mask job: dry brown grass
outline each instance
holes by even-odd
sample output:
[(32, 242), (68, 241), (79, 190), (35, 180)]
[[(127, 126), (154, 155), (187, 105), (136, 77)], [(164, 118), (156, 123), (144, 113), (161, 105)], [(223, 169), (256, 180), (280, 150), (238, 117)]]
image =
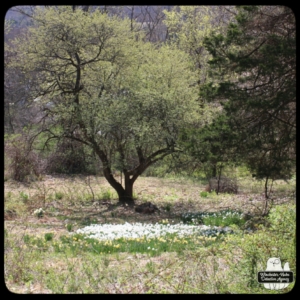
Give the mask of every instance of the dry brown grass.
[[(179, 221), (180, 214), (187, 212), (206, 211), (216, 211), (227, 208), (241, 210), (245, 212), (257, 212), (264, 204), (263, 190), (259, 193), (244, 192), (249, 186), (245, 185), (244, 191), (236, 195), (223, 194), (217, 195), (210, 194), (206, 197), (201, 197), (199, 193), (205, 189), (205, 185), (190, 180), (178, 179), (166, 179), (147, 177), (142, 177), (138, 179), (134, 187), (134, 193), (136, 197), (136, 205), (148, 200), (159, 207), (160, 211), (150, 215), (136, 213), (133, 208), (119, 206), (116, 194), (103, 177), (88, 176), (45, 176), (42, 180), (30, 183), (21, 183), (9, 180), (5, 182), (5, 228), (13, 238), (14, 247), (22, 247), (24, 235), (31, 235), (41, 237), (50, 232), (54, 233), (56, 238), (67, 234), (66, 223), (72, 223), (74, 230), (83, 226), (84, 222), (90, 220), (100, 223), (116, 223), (133, 222), (154, 223), (167, 218), (175, 222)], [(70, 278), (70, 266), (75, 277), (71, 280), (81, 280), (78, 274), (94, 274), (95, 278), (101, 277), (102, 272), (106, 277), (104, 284), (105, 288), (101, 288), (101, 283), (95, 283), (92, 291), (108, 293), (134, 293), (161, 292), (178, 293), (187, 291), (192, 292), (215, 293), (219, 292), (217, 283), (226, 277), (226, 271), (228, 267), (224, 261), (210, 253), (203, 252), (196, 257), (186, 252), (184, 260), (175, 253), (168, 253), (155, 257), (139, 254), (120, 253), (117, 257), (109, 257), (109, 264), (104, 266), (102, 262), (93, 259), (86, 261), (87, 257), (65, 257), (58, 255), (45, 258), (40, 268), (38, 276), (46, 276), (44, 272), (52, 272), (66, 278)], [(7, 278), (5, 283), (11, 291), (17, 293), (52, 293), (51, 289), (46, 288), (45, 281), (38, 282), (35, 280), (27, 284)], [(13, 249), (9, 247), (4, 250), (8, 253), (6, 263), (13, 270), (16, 256), (9, 254)], [(29, 259), (30, 253), (19, 251), (19, 255), (24, 255), (24, 260), (31, 264), (18, 268), (34, 268), (35, 262)], [(31, 214), (38, 207), (43, 207), (45, 211), (44, 217), (39, 219)], [(90, 278), (86, 275), (82, 279), (82, 284), (88, 287)], [(283, 187), (284, 183), (278, 182), (276, 186)], [(62, 283), (62, 292), (71, 292), (65, 289)], [(99, 266), (93, 269), (93, 261)], [(16, 212), (12, 215), (7, 212), (12, 210)], [(20, 193), (28, 195), (25, 199)], [(117, 277), (119, 282), (114, 282)], [(283, 197), (279, 201), (285, 201)]]
[[(239, 210), (246, 212), (258, 213), (264, 206), (263, 188), (260, 194), (243, 192), (236, 195), (223, 194), (215, 195), (209, 195), (205, 198), (200, 196), (200, 192), (205, 189), (205, 185), (190, 180), (178, 179), (165, 179), (150, 177), (141, 177), (135, 182), (134, 193), (136, 197), (136, 205), (148, 200), (157, 205), (160, 211), (150, 215), (137, 213), (131, 208), (118, 205), (117, 195), (104, 178), (97, 176), (65, 176), (61, 175), (51, 176), (46, 175), (42, 180), (31, 183), (22, 183), (10, 180), (5, 182), (5, 215), (6, 223), (20, 224), (32, 226), (37, 230), (51, 226), (56, 230), (65, 230), (66, 221), (79, 224), (89, 219), (101, 223), (113, 223), (136, 222), (153, 223), (166, 218), (177, 221), (182, 213), (201, 211), (217, 211), (228, 208)], [(42, 206), (46, 212), (45, 217), (40, 219), (32, 216), (32, 212)], [(19, 193), (28, 194), (28, 198), (25, 202)], [(275, 184), (278, 188), (285, 185), (279, 181)], [(286, 198), (280, 198), (281, 203)]]

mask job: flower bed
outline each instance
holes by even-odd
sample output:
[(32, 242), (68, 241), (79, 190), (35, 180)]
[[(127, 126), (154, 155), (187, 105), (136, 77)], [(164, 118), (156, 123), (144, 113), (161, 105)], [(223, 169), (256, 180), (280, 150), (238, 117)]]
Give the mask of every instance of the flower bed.
[(175, 234), (179, 237), (191, 236), (192, 235), (197, 235), (214, 236), (220, 233), (226, 233), (229, 231), (223, 228), (214, 227), (203, 225), (190, 225), (181, 223), (172, 225), (168, 224), (150, 224), (134, 223), (132, 224), (128, 223), (123, 224), (94, 224), (85, 227), (76, 231), (77, 234), (82, 234), (90, 238), (101, 240), (112, 240), (122, 238), (126, 239), (135, 238), (145, 237), (150, 239), (168, 235), (169, 234)]
[(181, 218), (183, 222), (183, 223), (190, 224), (203, 224), (209, 226), (228, 226), (234, 224), (241, 226), (245, 223), (245, 221), (242, 217), (242, 212), (233, 210), (226, 209), (228, 210), (224, 210), (217, 212), (196, 212), (192, 213), (190, 212), (182, 214)]

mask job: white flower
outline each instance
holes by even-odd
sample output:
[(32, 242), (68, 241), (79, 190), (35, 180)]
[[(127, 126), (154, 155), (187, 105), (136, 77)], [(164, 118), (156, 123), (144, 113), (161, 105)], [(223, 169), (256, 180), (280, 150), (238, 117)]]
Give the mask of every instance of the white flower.
[(150, 238), (154, 238), (164, 236), (168, 233), (172, 233), (177, 234), (180, 236), (186, 236), (196, 234), (201, 234), (201, 232), (211, 228), (209, 226), (201, 225), (201, 226), (182, 224), (182, 223), (173, 225), (165, 226), (161, 226), (161, 224), (150, 224), (134, 223), (132, 224), (126, 223), (124, 224), (93, 224), (89, 226), (77, 230), (76, 233), (88, 235), (91, 238), (95, 238), (101, 240), (112, 240), (120, 238), (140, 238), (144, 236)]
[(34, 215), (38, 217), (42, 217), (44, 213), (43, 209), (41, 208), (37, 209), (33, 212), (33, 216)]

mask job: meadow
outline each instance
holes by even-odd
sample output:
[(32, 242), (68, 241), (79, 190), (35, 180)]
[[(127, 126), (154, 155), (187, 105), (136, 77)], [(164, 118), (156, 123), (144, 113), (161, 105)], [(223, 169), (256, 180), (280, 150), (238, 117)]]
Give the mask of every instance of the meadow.
[(255, 180), (248, 174), (241, 176), (237, 173), (239, 188), (238, 194), (218, 194), (205, 192), (206, 180), (176, 176), (163, 178), (151, 177), (140, 177), (134, 187), (136, 204), (150, 201), (160, 209), (153, 214), (143, 214), (135, 212), (133, 208), (118, 205), (117, 195), (102, 176), (83, 176), (45, 175), (35, 182), (22, 183), (11, 180), (5, 180), (4, 198), (5, 234), (4, 264), (6, 288), (15, 293), (89, 293), (93, 294), (106, 293), (194, 293), (198, 294), (285, 293), (293, 288), (294, 282), (281, 290), (269, 290), (257, 282), (257, 272), (265, 270), (268, 257), (280, 257), (282, 265), (287, 261), (296, 278), (295, 232), (296, 222), (295, 199), (296, 178), (287, 181), (278, 180), (273, 183), (272, 207), (267, 217), (261, 216), (265, 203), (263, 182)]

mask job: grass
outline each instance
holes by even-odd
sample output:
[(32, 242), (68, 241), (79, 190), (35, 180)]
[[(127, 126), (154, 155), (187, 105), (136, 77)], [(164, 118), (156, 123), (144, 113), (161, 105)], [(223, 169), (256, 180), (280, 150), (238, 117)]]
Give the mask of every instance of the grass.
[(80, 234), (68, 235), (62, 235), (58, 238), (54, 238), (54, 233), (46, 233), (44, 237), (38, 238), (32, 235), (24, 235), (24, 242), (27, 247), (31, 247), (44, 252), (67, 253), (73, 256), (78, 256), (83, 255), (87, 252), (97, 255), (104, 255), (125, 253), (134, 254), (139, 253), (146, 254), (149, 256), (159, 256), (165, 252), (173, 252), (179, 254), (184, 251), (191, 250), (201, 247), (206, 247), (212, 244), (220, 241), (222, 237), (199, 236), (183, 237), (178, 237), (177, 235), (171, 234), (167, 236), (154, 238), (140, 237), (142, 238), (131, 238), (129, 239), (121, 238), (113, 240), (102, 241), (92, 238), (88, 238), (84, 235)]
[(201, 191), (200, 194), (200, 196), (206, 198), (207, 197), (209, 193), (205, 191)]
[(68, 232), (71, 232), (73, 228), (73, 225), (71, 223), (67, 223), (69, 224), (66, 224), (66, 229), (67, 227)]
[[(207, 197), (201, 197), (201, 192), (206, 186), (194, 180), (173, 178), (139, 178), (134, 186), (137, 205), (147, 199), (159, 207), (161, 212), (151, 215), (137, 214), (134, 210), (117, 205), (116, 194), (103, 178), (90, 176), (88, 188), (84, 176), (67, 177), (61, 176), (53, 177), (28, 185), (9, 180), (5, 181), (5, 252), (5, 282), (10, 291), (18, 293), (193, 293), (285, 293), (293, 287), (292, 283), (284, 290), (267, 290), (255, 280), (256, 270), (264, 270), (268, 257), (280, 257), (283, 263), (288, 260), (295, 277), (295, 211), (292, 205), (295, 179), (288, 183), (279, 181), (274, 183), (274, 209), (270, 215), (270, 227), (262, 227), (250, 235), (242, 230), (241, 213), (255, 214), (260, 212), (264, 205), (263, 196), (263, 184), (244, 177), (239, 181), (241, 193), (237, 195), (214, 194), (208, 193)], [(159, 223), (165, 225), (178, 223), (191, 211), (188, 222), (224, 227), (231, 226), (236, 234), (220, 234), (211, 230), (207, 236), (194, 235), (181, 237), (175, 234), (153, 238), (117, 239), (110, 241), (102, 241), (76, 233), (77, 229), (93, 224), (121, 224), (139, 222), (147, 224)], [(42, 207), (45, 213), (39, 219), (31, 213)], [(29, 196), (25, 202), (20, 192)], [(60, 200), (55, 195), (60, 193), (64, 196)], [(90, 195), (91, 199), (85, 199), (84, 195)], [(15, 214), (9, 214), (13, 209)]]
[(21, 199), (25, 202), (27, 202), (29, 196), (25, 193), (21, 191), (20, 194)]
[(100, 197), (100, 199), (105, 200), (111, 200), (113, 197), (114, 193), (109, 190), (104, 190), (106, 191), (103, 191)]
[(55, 199), (60, 200), (62, 199), (64, 194), (61, 192), (56, 192), (55, 195)]
[(240, 226), (240, 227), (244, 225), (246, 221), (244, 220), (242, 216), (242, 212), (229, 209), (225, 209), (227, 210), (221, 210), (217, 212), (204, 212), (186, 213), (182, 215), (182, 219), (184, 223), (195, 224), (203, 224), (209, 226), (220, 226), (224, 227), (229, 226), (234, 224)]

